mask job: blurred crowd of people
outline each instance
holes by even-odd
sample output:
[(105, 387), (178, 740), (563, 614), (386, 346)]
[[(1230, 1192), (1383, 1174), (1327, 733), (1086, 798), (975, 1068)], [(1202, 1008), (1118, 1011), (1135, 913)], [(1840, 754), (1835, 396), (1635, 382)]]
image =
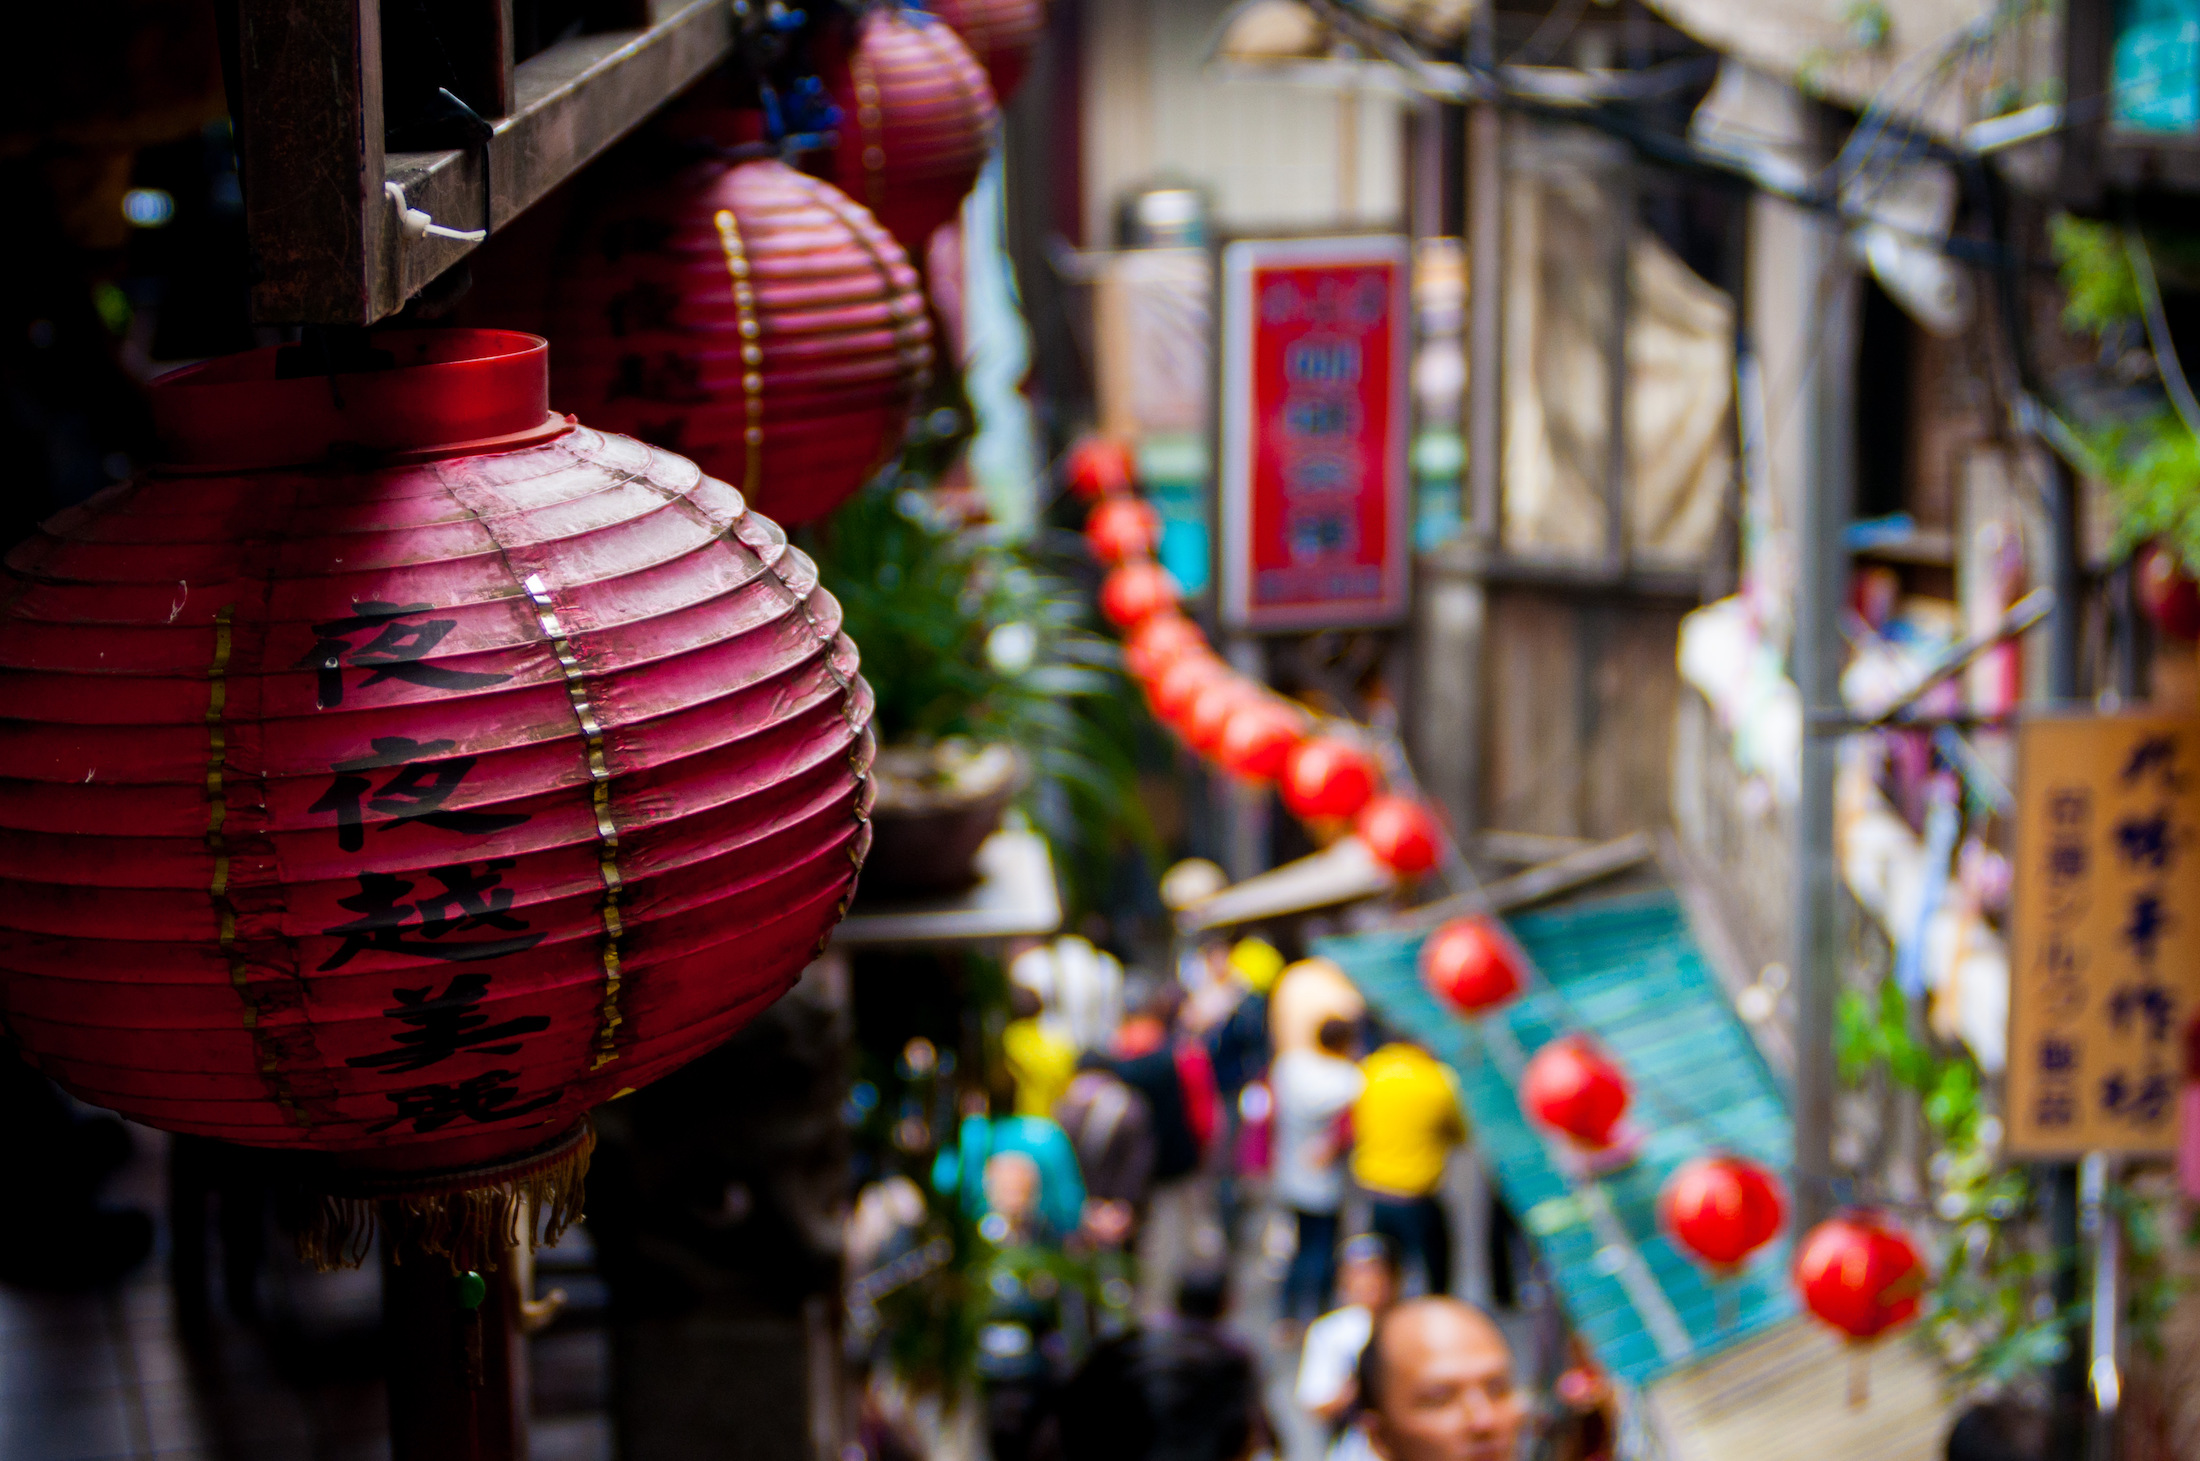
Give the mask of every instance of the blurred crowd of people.
[[(1501, 1333), (1478, 1309), (1425, 1307), (1392, 1348), (1421, 1356), (1421, 1331), (1447, 1338), (1426, 1361), (1467, 1376), (1395, 1388), (1414, 1405), (1457, 1412), (1417, 1444), (1402, 1417), (1388, 1440), (1370, 1371), (1372, 1344), (1404, 1301), (1452, 1292), (1451, 1222), (1440, 1195), (1447, 1161), (1468, 1135), (1453, 1074), (1428, 1051), (1377, 1024), (1342, 971), (1317, 958), (1293, 963), (1258, 938), (1189, 950), (1170, 979), (1144, 979), (1078, 938), (1023, 949), (1010, 962), (1010, 1018), (999, 1037), (1014, 1095), (1007, 1108), (969, 1109), (933, 1164), (932, 1186), (983, 1243), (974, 1347), (987, 1449), (995, 1461), (1232, 1461), (1285, 1449), (1262, 1396), (1288, 1393), (1334, 1458), (1432, 1461), (1511, 1456), (1522, 1418)], [(865, 1189), (851, 1231), (852, 1313), (919, 1267), (924, 1195), (901, 1176)], [(1295, 1365), (1291, 1383), (1268, 1390), (1263, 1372)], [(934, 1238), (933, 1265), (947, 1263), (947, 1244)]]

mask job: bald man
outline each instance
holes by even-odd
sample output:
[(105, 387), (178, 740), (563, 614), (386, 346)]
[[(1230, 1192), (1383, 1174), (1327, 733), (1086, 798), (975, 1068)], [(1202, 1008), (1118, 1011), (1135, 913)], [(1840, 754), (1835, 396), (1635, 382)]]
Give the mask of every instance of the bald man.
[(1362, 1355), (1359, 1388), (1365, 1410), (1361, 1422), (1380, 1461), (1514, 1461), (1526, 1408), (1513, 1382), (1511, 1353), (1507, 1340), (1486, 1315), (1471, 1306), (1449, 1297), (1426, 1297), (1396, 1305), (1380, 1320)]

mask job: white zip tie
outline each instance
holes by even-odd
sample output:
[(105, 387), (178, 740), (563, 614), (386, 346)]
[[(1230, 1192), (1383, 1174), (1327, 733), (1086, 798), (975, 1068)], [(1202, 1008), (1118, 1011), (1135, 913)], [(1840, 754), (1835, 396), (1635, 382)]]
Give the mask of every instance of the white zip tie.
[(416, 240), (429, 237), (437, 237), (472, 243), (483, 242), (487, 230), (458, 230), (436, 223), (426, 211), (410, 206), (402, 185), (393, 180), (385, 182), (385, 190), (396, 208), (401, 228), (408, 238)]

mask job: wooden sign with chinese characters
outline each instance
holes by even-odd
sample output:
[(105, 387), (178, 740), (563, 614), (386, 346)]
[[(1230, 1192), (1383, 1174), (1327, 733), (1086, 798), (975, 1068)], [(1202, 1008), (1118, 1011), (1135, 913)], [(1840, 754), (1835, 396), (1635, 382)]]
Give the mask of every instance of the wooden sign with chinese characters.
[(2165, 1155), (2174, 1150), (2185, 1024), (2195, 1009), (2200, 963), (2200, 721), (2160, 717), (2054, 717), (2028, 721), (2021, 727), (2007, 1127), (2011, 1155), (2060, 1158), (2089, 1151)]

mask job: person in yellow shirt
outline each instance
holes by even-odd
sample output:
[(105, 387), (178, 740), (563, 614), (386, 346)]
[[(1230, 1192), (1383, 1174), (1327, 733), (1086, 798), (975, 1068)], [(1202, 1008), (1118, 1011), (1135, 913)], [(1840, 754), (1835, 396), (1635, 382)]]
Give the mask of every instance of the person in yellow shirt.
[(1420, 1263), (1430, 1294), (1448, 1293), (1452, 1273), (1448, 1219), (1436, 1195), (1449, 1155), (1466, 1137), (1455, 1077), (1447, 1067), (1417, 1045), (1394, 1040), (1366, 1056), (1360, 1067), (1366, 1083), (1353, 1108), (1352, 1176), (1372, 1199), (1371, 1228), (1394, 1242), (1404, 1264)]
[(1042, 1003), (1036, 993), (1021, 985), (1010, 986), (1011, 1020), (1002, 1031), (1002, 1050), (1014, 1088), (1014, 1114), (1049, 1118), (1076, 1074), (1078, 1052), (1069, 1040), (1042, 1024)]

